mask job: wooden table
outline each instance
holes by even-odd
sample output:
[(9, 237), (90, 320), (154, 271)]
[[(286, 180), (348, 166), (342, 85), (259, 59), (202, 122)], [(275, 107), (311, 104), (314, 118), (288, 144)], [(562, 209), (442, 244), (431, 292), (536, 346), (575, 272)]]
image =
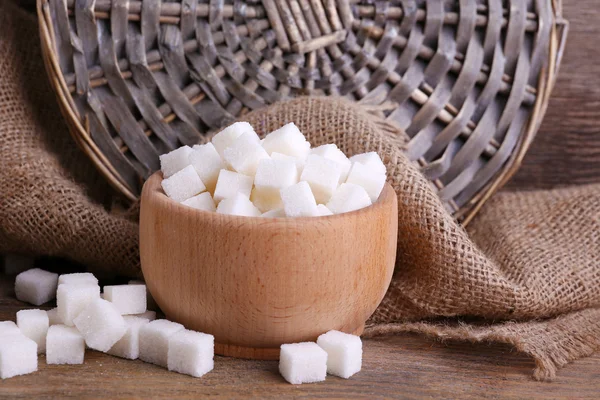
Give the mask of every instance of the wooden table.
[[(600, 398), (600, 354), (577, 361), (561, 371), (556, 381), (549, 383), (536, 382), (530, 377), (535, 364), (529, 358), (501, 345), (475, 345), (453, 342), (441, 344), (415, 335), (403, 335), (364, 341), (363, 371), (348, 380), (328, 376), (326, 383), (295, 385), (287, 384), (279, 374), (277, 361), (254, 361), (216, 357), (214, 371), (199, 379), (170, 372), (154, 365), (112, 357), (95, 351), (86, 351), (84, 365), (46, 365), (45, 356), (40, 356), (38, 373), (0, 381), (0, 397), (15, 398), (131, 398), (220, 396), (224, 398), (254, 397), (259, 398), (309, 398), (324, 397), (347, 398), (418, 398), (431, 397), (454, 398)], [(16, 311), (32, 307), (16, 300), (13, 289), (14, 277), (0, 275), (0, 320), (15, 320)]]

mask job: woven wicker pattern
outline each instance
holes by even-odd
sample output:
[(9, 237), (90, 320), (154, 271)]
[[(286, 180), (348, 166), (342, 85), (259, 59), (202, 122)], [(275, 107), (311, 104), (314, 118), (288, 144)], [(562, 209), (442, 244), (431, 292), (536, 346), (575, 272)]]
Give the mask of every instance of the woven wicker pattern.
[(304, 95), (342, 96), (358, 102), (405, 131), (411, 139), (406, 151), (410, 159), (419, 164), (450, 212), (460, 220), (469, 219), (488, 196), (512, 174), (533, 138), (544, 112), (560, 58), (566, 30), (560, 15), (560, 5), (546, 0), (405, 0), (385, 1), (361, 0), (268, 0), (259, 1), (201, 0), (164, 1), (158, 0), (39, 0), (38, 6), (43, 44), (49, 74), (75, 138), (109, 180), (128, 197), (135, 199), (145, 178), (158, 168), (158, 155), (184, 144), (196, 144), (204, 134), (229, 123), (245, 113), (286, 98)]

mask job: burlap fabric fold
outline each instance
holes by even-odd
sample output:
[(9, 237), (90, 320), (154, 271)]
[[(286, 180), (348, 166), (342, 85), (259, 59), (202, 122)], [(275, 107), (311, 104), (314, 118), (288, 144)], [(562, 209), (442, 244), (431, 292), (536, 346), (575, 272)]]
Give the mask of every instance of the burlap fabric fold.
[[(398, 194), (399, 206), (398, 262), (390, 289), (380, 307), (368, 322), (366, 337), (410, 330), (439, 338), (508, 343), (533, 357), (538, 365), (533, 376), (539, 379), (551, 379), (559, 367), (600, 347), (600, 229), (600, 185), (548, 191), (500, 193), (488, 203), (466, 231), (447, 213), (427, 182), (402, 152), (407, 139), (403, 133), (368, 113), (364, 108), (336, 99), (303, 98), (254, 112), (245, 117), (262, 134), (291, 121), (295, 122), (313, 144), (336, 142), (348, 155), (375, 150), (383, 157), (388, 169), (389, 180)], [(92, 270), (130, 276), (139, 274), (136, 212), (112, 212), (116, 196), (86, 158), (76, 149), (59, 112), (43, 68), (35, 21), (5, 0), (0, 0), (0, 251), (64, 256), (88, 265)]]

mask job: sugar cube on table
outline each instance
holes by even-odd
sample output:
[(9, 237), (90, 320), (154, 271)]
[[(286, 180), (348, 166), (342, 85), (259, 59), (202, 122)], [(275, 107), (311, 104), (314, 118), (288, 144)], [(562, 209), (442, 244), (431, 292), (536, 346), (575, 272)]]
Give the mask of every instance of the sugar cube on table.
[(224, 199), (233, 197), (237, 194), (242, 194), (249, 199), (252, 190), (254, 179), (252, 177), (223, 169), (220, 171), (214, 195), (214, 200), (217, 204)]
[(217, 213), (231, 215), (257, 217), (262, 215), (260, 211), (245, 195), (237, 194), (233, 197), (224, 199), (219, 204), (217, 208)]
[(358, 185), (350, 183), (344, 183), (335, 191), (330, 200), (326, 205), (328, 209), (337, 214), (349, 212), (370, 206), (372, 204), (369, 196), (365, 189)]
[(298, 181), (300, 177), (304, 167), (306, 161), (305, 157), (300, 158), (294, 157), (280, 153), (276, 152), (272, 152), (274, 153), (271, 153), (271, 159), (275, 160), (284, 161), (292, 161), (296, 165), (297, 171), (297, 173)]
[(294, 162), (287, 160), (280, 160), (264, 159), (259, 163), (254, 181), (255, 188), (253, 192), (253, 202), (260, 210), (264, 212), (282, 207), (280, 191), (297, 183), (298, 182), (297, 169)]
[(15, 292), (18, 300), (30, 303), (39, 306), (55, 298), (58, 281), (58, 274), (53, 273), (36, 268), (21, 273), (16, 276), (15, 283)]
[(45, 310), (33, 309), (29, 310), (22, 310), (17, 312), (16, 315), (17, 325), (22, 334), (36, 342), (38, 354), (44, 353), (46, 348), (46, 338), (49, 327), (49, 319)]
[(214, 191), (220, 170), (227, 168), (221, 157), (212, 143), (208, 143), (203, 145), (195, 145), (192, 152), (189, 157), (190, 164), (194, 167), (197, 173), (209, 192), (214, 193)]
[(303, 342), (305, 343), (285, 344), (281, 345), (279, 366), (279, 370), (284, 379), (290, 383), (295, 384), (310, 383), (323, 381), (326, 379), (327, 367), (327, 352), (313, 342)]
[(57, 310), (60, 321), (67, 326), (73, 326), (73, 319), (76, 317), (93, 301), (100, 298), (100, 288), (98, 285), (88, 284), (84, 285), (72, 284), (59, 284), (57, 292)]
[(98, 279), (91, 273), (73, 273), (69, 274), (63, 274), (59, 276), (58, 281), (58, 285), (65, 284), (85, 284), (98, 285)]
[(328, 353), (327, 364), (327, 372), (332, 375), (347, 379), (361, 370), (362, 360), (362, 342), (360, 337), (338, 331), (333, 330), (319, 336), (317, 340), (317, 344)]
[(337, 163), (340, 168), (340, 173), (339, 184), (340, 184), (346, 181), (349, 172), (352, 165), (351, 161), (347, 158), (345, 154), (334, 144), (326, 144), (312, 149), (310, 154), (318, 155), (333, 161)]
[(137, 314), (145, 312), (147, 308), (146, 299), (146, 286), (142, 284), (130, 284), (128, 285), (124, 285), (104, 286), (104, 299), (111, 302), (122, 315), (133, 314)]
[(166, 154), (161, 155), (160, 158), (161, 169), (164, 178), (168, 178), (186, 167), (190, 165), (189, 156), (192, 152), (192, 149), (188, 146), (183, 146)]
[(11, 321), (4, 321), (0, 322), (0, 337), (13, 334), (21, 334), (21, 332), (15, 322)]
[(326, 204), (338, 186), (340, 178), (341, 172), (340, 168), (337, 162), (330, 160), (318, 155), (309, 155), (303, 170), (300, 180), (305, 181), (309, 184), (317, 203), (322, 204)]
[(197, 377), (200, 377), (211, 371), (214, 367), (214, 337), (211, 335), (183, 329), (169, 337), (168, 344), (168, 370)]
[(302, 181), (281, 191), (281, 196), (286, 216), (291, 217), (303, 217), (318, 216), (317, 204), (310, 187), (308, 183), (304, 181)]
[(224, 150), (232, 144), (238, 137), (247, 132), (252, 133), (258, 138), (252, 126), (247, 122), (236, 122), (221, 131), (214, 136), (211, 141), (220, 156), (223, 157)]
[(125, 335), (127, 329), (123, 317), (113, 303), (103, 299), (97, 298), (88, 305), (73, 321), (75, 325), (84, 338), (85, 342), (90, 348), (104, 352), (106, 352)]
[(143, 313), (131, 315), (129, 316), (136, 317), (137, 317), (145, 319), (149, 321), (152, 321), (156, 319), (156, 312), (154, 311), (148, 310)]
[(266, 212), (261, 215), (261, 217), (268, 218), (282, 218), (286, 217), (285, 211), (282, 209), (274, 209), (276, 210), (271, 210)]
[(379, 174), (386, 174), (386, 168), (384, 164), (379, 155), (375, 152), (370, 152), (366, 153), (363, 153), (352, 156), (349, 160), (353, 163), (359, 163), (367, 167), (371, 170)]
[(258, 167), (259, 162), (264, 159), (270, 159), (269, 155), (261, 145), (255, 133), (247, 132), (238, 137), (231, 145), (224, 150), (223, 155), (224, 160), (236, 171), (245, 175), (254, 176)]
[(310, 144), (298, 128), (294, 123), (288, 123), (282, 127), (268, 134), (263, 140), (262, 145), (269, 155), (275, 152), (298, 158), (305, 158), (308, 154), (310, 150)]
[(119, 357), (129, 359), (137, 359), (139, 356), (139, 331), (142, 326), (149, 323), (148, 319), (135, 316), (123, 316), (126, 326), (126, 333), (120, 340), (113, 345), (107, 353)]
[(374, 172), (372, 169), (360, 163), (355, 163), (352, 167), (346, 181), (348, 183), (355, 184), (363, 187), (368, 194), (372, 202), (377, 201), (386, 181), (386, 175), (384, 174)]
[(34, 341), (19, 333), (20, 334), (9, 334), (0, 338), (0, 378), (5, 379), (20, 375), (28, 374), (37, 371), (38, 361), (37, 345)]
[(59, 317), (58, 313), (58, 309), (56, 307), (54, 308), (46, 311), (49, 321), (49, 326), (60, 324), (62, 324), (62, 322)]
[(216, 211), (216, 207), (213, 198), (209, 192), (205, 192), (190, 198), (182, 202), (181, 204), (197, 209), (212, 212)]
[(317, 207), (317, 212), (319, 216), (326, 216), (333, 215), (333, 214), (326, 206), (322, 204), (318, 204)]
[(48, 330), (46, 342), (46, 360), (47, 364), (83, 364), (85, 349), (85, 343), (82, 334), (76, 328), (58, 324), (50, 326)]
[(139, 359), (146, 362), (155, 364), (164, 367), (168, 367), (168, 350), (169, 338), (176, 333), (184, 329), (183, 325), (163, 319), (159, 319), (150, 322), (142, 326), (139, 332)]
[(181, 202), (190, 198), (206, 190), (204, 183), (201, 180), (193, 166), (189, 165), (168, 178), (162, 180), (161, 185), (166, 195), (176, 201)]

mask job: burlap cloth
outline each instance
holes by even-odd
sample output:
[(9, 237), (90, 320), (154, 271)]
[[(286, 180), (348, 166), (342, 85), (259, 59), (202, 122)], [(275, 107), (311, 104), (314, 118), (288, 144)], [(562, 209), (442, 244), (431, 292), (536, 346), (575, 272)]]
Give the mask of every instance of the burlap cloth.
[[(466, 231), (448, 214), (421, 174), (403, 155), (405, 136), (357, 106), (338, 100), (304, 98), (255, 112), (246, 117), (261, 134), (293, 120), (314, 144), (335, 142), (348, 154), (376, 151), (383, 156), (391, 183), (397, 191), (399, 202), (398, 262), (390, 289), (382, 304), (370, 320), (365, 335), (372, 336), (405, 331), (417, 332), (440, 338), (508, 343), (533, 357), (538, 365), (533, 375), (539, 379), (552, 379), (558, 367), (600, 348), (600, 242), (600, 185), (546, 191), (499, 193), (488, 203)], [(4, 0), (0, 0), (0, 232), (0, 251), (64, 256), (85, 264), (95, 271), (131, 276), (139, 274), (136, 212), (113, 212), (115, 195), (87, 159), (76, 149), (60, 114), (43, 68), (35, 20)]]

